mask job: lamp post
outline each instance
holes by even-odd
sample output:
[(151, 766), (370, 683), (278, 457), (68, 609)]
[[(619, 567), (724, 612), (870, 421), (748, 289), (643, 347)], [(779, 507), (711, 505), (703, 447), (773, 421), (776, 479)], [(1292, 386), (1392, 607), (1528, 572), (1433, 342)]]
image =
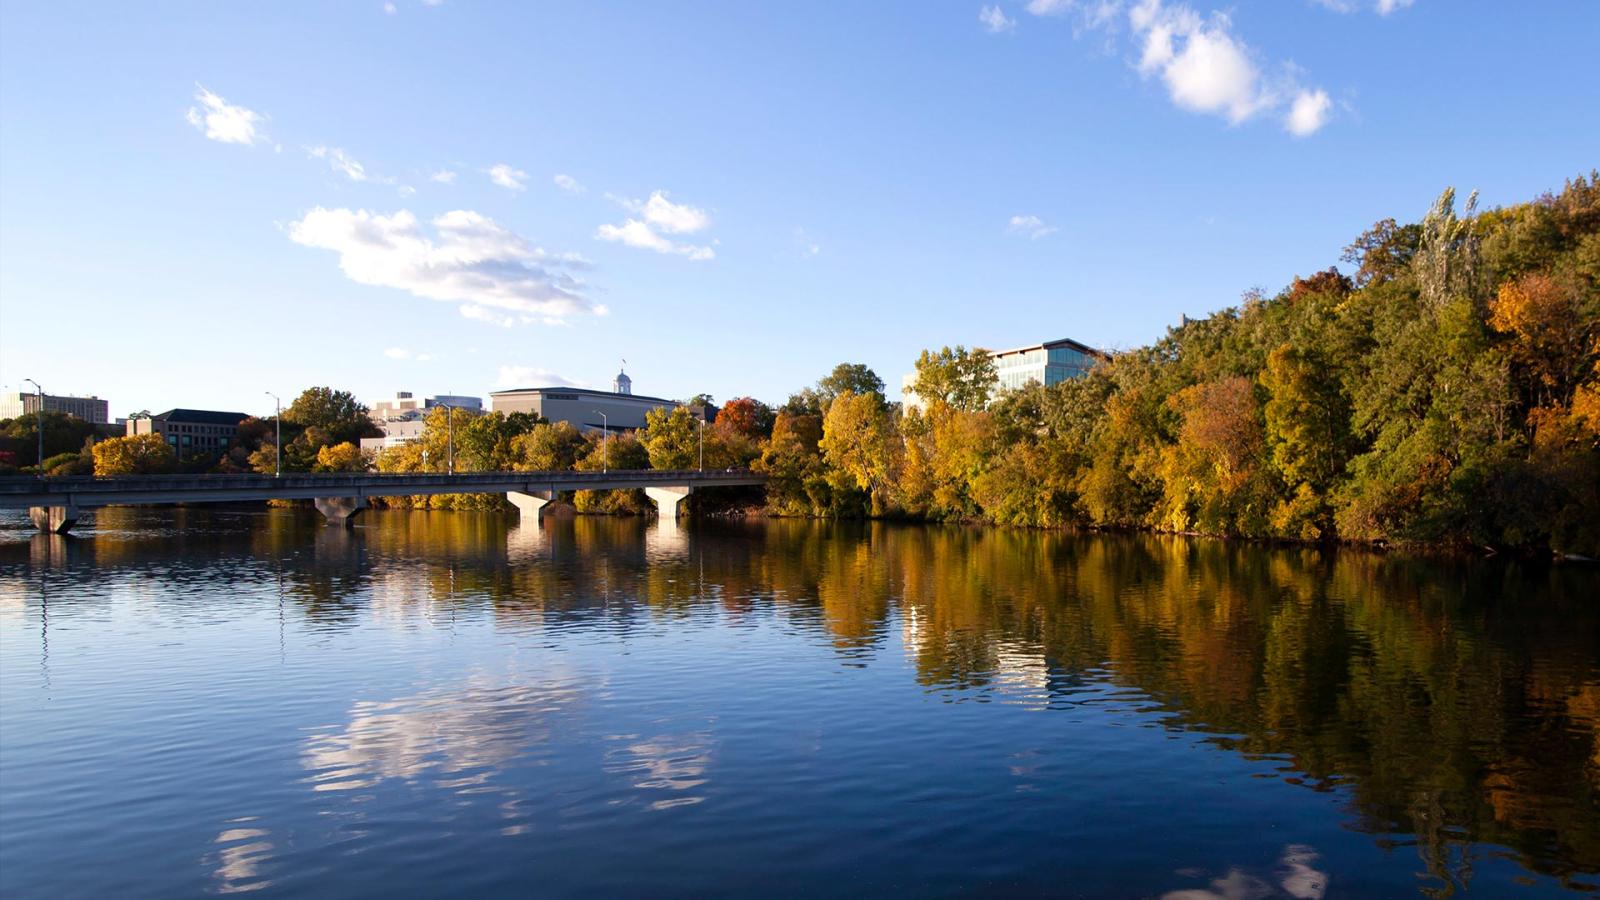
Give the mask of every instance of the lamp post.
[(603, 429), (602, 447), (603, 465), (603, 473), (608, 472), (608, 439), (609, 435), (607, 414), (598, 410), (592, 410), (602, 417)]
[(36, 415), (37, 454), (36, 465), (40, 477), (44, 477), (44, 424), (45, 396), (41, 386), (34, 379), (22, 379), (26, 382), (34, 385), (39, 400), (39, 404)]
[(453, 406), (446, 404), (442, 404), (447, 412), (447, 472), (454, 475), (453, 444)]
[(281, 399), (271, 391), (265, 391), (265, 395), (273, 397), (275, 404), (275, 478), (281, 478)]
[(703, 472), (704, 468), (704, 436), (705, 418), (703, 413), (699, 420), (699, 448), (698, 469)]

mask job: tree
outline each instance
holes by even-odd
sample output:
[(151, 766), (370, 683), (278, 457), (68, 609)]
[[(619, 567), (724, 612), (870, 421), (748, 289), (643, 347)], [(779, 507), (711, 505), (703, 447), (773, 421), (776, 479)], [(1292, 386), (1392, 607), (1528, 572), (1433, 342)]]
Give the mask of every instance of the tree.
[(140, 474), (158, 474), (171, 471), (177, 461), (175, 451), (160, 434), (142, 434), (131, 436), (110, 438), (95, 444), (92, 451), (94, 460), (94, 475), (101, 476)]
[(972, 412), (986, 407), (996, 382), (996, 373), (993, 360), (987, 351), (976, 348), (970, 350), (958, 344), (954, 349), (946, 346), (936, 353), (926, 350), (922, 351), (916, 363), (916, 378), (909, 391), (917, 395), (926, 403), (942, 402), (957, 410)]
[(552, 424), (537, 424), (527, 433), (512, 439), (512, 468), (522, 471), (554, 471), (571, 469), (591, 449), (590, 443), (580, 431), (568, 422), (559, 422)]
[(774, 414), (772, 409), (758, 400), (748, 397), (739, 397), (727, 401), (720, 410), (713, 425), (720, 431), (729, 435), (738, 435), (748, 438), (759, 438), (770, 434), (774, 423)]
[(838, 477), (836, 483), (841, 487), (854, 487), (868, 494), (874, 516), (885, 511), (885, 501), (897, 468), (894, 426), (880, 395), (845, 390), (834, 398), (823, 421), (823, 436), (819, 445), (825, 460)]
[(349, 442), (344, 442), (334, 445), (325, 445), (317, 451), (317, 460), (312, 469), (316, 472), (362, 472), (368, 469), (368, 460), (356, 444)]
[[(65, 413), (45, 411), (42, 416), (44, 436), (44, 458), (48, 459), (59, 454), (79, 451), (96, 432), (93, 424)], [(38, 446), (38, 431), (41, 416), (37, 413), (28, 413), (0, 423), (0, 448), (15, 453), (18, 459), (27, 465), (37, 465), (40, 461)]]
[(283, 421), (306, 428), (314, 427), (323, 429), (334, 443), (378, 436), (378, 431), (368, 416), (368, 408), (359, 402), (352, 393), (325, 387), (314, 387), (304, 390), (283, 412)]
[(686, 406), (669, 408), (655, 408), (648, 411), (646, 417), (646, 427), (639, 438), (648, 453), (651, 468), (666, 470), (684, 470), (696, 468), (699, 457), (701, 423)]
[(863, 364), (839, 363), (831, 373), (817, 382), (816, 391), (824, 409), (836, 397), (846, 392), (861, 395), (876, 394), (881, 400), (883, 396), (884, 382), (870, 368)]

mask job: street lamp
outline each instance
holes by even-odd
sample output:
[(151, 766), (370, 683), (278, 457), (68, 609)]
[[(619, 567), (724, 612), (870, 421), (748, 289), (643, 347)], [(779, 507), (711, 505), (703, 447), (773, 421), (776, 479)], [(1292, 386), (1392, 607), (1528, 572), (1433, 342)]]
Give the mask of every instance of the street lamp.
[(704, 468), (704, 435), (705, 419), (703, 414), (699, 421), (699, 462), (698, 466), (699, 470), (703, 472)]
[(39, 404), (36, 414), (37, 454), (36, 465), (39, 470), (38, 475), (44, 478), (44, 424), (45, 396), (41, 386), (32, 379), (23, 379), (26, 383), (31, 383), (35, 387), (39, 400)]
[(609, 435), (608, 426), (608, 418), (606, 413), (596, 409), (592, 411), (601, 416), (603, 424), (602, 452), (603, 460), (603, 473), (608, 472), (608, 439)]
[(447, 472), (454, 475), (453, 444), (453, 406), (446, 404), (440, 404), (447, 410)]
[(275, 478), (281, 478), (281, 399), (271, 391), (265, 391), (265, 395), (273, 397), (275, 405)]

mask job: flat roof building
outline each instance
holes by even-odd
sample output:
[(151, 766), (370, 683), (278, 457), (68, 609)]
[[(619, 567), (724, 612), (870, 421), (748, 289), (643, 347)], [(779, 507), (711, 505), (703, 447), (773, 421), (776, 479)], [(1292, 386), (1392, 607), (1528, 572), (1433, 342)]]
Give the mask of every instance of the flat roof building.
[[(998, 351), (986, 351), (996, 366), (996, 390), (1015, 390), (1033, 381), (1048, 386), (1087, 374), (1096, 363), (1107, 356), (1104, 352), (1066, 338)], [(910, 391), (918, 376), (914, 371), (905, 375), (902, 380), (905, 407), (919, 409), (924, 406), (923, 399)]]
[[(67, 395), (43, 394), (44, 411), (66, 414), (94, 424), (107, 424), (109, 420), (108, 402), (95, 396), (82, 397)], [(41, 397), (38, 393), (8, 392), (0, 396), (0, 419), (10, 419), (36, 413), (40, 406)]]
[(437, 406), (448, 406), (464, 410), (483, 411), (482, 399), (476, 396), (454, 395), (437, 395), (417, 399), (410, 391), (396, 392), (395, 397), (375, 402), (370, 409), (369, 416), (374, 422), (407, 421), (425, 417), (427, 410)]
[(624, 373), (618, 373), (611, 392), (569, 387), (543, 387), (514, 389), (492, 392), (490, 396), (490, 410), (509, 414), (519, 412), (539, 415), (552, 422), (565, 421), (583, 430), (599, 430), (604, 426), (612, 430), (637, 430), (645, 427), (647, 413), (653, 409), (672, 409), (679, 405), (675, 400), (631, 394), (632, 380)]
[(221, 454), (227, 451), (237, 436), (239, 424), (249, 417), (246, 413), (176, 408), (148, 417), (129, 418), (126, 422), (126, 434), (130, 436), (141, 434), (161, 434), (180, 458), (196, 454)]

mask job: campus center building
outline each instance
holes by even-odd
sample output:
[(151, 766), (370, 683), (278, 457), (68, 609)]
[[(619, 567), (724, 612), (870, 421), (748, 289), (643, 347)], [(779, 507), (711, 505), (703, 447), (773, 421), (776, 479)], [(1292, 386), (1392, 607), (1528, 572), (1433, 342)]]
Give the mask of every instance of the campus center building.
[(482, 411), (481, 397), (457, 395), (441, 395), (419, 398), (407, 391), (400, 391), (392, 398), (376, 401), (370, 409), (369, 416), (376, 423), (407, 421), (425, 418), (428, 410), (438, 406), (445, 406), (476, 412)]
[(569, 387), (544, 387), (512, 389), (490, 393), (490, 406), (492, 411), (508, 414), (520, 412), (539, 415), (553, 423), (565, 421), (582, 430), (637, 430), (645, 427), (647, 413), (653, 409), (672, 409), (679, 405), (676, 401), (632, 394), (630, 377), (619, 371), (611, 392)]

